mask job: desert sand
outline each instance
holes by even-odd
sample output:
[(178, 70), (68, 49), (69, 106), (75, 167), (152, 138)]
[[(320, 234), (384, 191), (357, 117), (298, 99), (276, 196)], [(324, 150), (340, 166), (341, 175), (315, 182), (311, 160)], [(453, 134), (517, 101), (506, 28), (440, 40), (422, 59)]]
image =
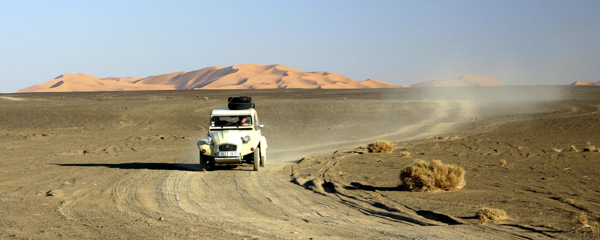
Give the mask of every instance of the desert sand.
[(586, 86), (600, 86), (600, 82), (593, 82), (581, 81), (577, 81), (573, 83), (570, 85)]
[[(600, 237), (594, 227), (600, 216), (600, 152), (589, 151), (593, 145), (600, 146), (600, 88), (591, 86), (537, 86), (529, 87), (404, 88), (388, 89), (311, 89), (159, 91), (0, 94), (0, 239), (349, 239), (596, 239)], [(218, 166), (215, 171), (199, 172), (196, 141), (206, 135), (209, 113), (214, 108), (224, 108), (227, 96), (252, 95), (264, 127), (263, 133), (269, 142), (267, 166), (255, 173), (250, 166)], [(398, 174), (401, 168), (417, 159), (430, 161), (437, 159), (466, 169), (466, 187), (457, 191), (427, 193), (400, 191)], [(501, 209), (507, 212), (508, 219), (481, 223), (474, 215), (482, 207)], [(360, 147), (378, 140), (390, 140), (397, 145), (392, 153), (371, 153)], [(582, 214), (588, 218), (587, 227), (574, 219)]]
[(327, 89), (370, 88), (391, 88), (404, 87), (373, 79), (359, 81), (337, 74), (324, 71), (306, 72), (279, 64), (269, 65), (247, 63), (226, 67), (209, 67), (189, 72), (177, 72), (143, 78), (125, 77), (114, 77), (102, 78), (82, 73), (65, 73), (48, 82), (19, 90), (20, 93), (29, 92), (76, 92), (154, 90), (182, 90), (205, 89), (288, 89), (292, 88), (305, 89), (314, 89), (318, 88)]

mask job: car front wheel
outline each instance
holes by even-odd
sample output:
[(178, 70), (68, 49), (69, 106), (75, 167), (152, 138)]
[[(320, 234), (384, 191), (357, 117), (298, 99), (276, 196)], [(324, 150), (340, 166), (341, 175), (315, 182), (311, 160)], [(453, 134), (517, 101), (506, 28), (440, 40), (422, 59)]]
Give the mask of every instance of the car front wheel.
[(261, 148), (261, 154), (260, 167), (264, 167), (266, 163), (267, 154), (266, 153), (266, 149), (262, 149), (262, 146)]
[(253, 169), (254, 171), (258, 171), (259, 170), (260, 158), (260, 147), (257, 147), (255, 151), (254, 150), (253, 163)]
[(206, 171), (207, 169), (207, 160), (205, 156), (202, 156), (204, 155), (200, 153), (199, 155), (200, 169), (202, 171)]

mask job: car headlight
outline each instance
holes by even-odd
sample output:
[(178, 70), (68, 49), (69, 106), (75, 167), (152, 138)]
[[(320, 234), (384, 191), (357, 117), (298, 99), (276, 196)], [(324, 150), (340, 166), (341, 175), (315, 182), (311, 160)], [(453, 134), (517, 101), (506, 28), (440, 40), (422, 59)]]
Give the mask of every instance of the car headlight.
[(208, 136), (202, 139), (198, 141), (200, 142), (204, 142), (206, 144), (211, 144), (213, 139), (209, 136)]
[(241, 138), (244, 143), (248, 143), (251, 139), (252, 138), (248, 135), (245, 136)]

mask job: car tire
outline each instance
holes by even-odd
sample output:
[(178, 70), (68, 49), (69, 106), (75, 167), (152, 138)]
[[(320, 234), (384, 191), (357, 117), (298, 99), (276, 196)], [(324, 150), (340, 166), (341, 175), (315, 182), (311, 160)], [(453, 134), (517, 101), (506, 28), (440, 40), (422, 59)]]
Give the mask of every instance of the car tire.
[(215, 166), (216, 164), (213, 157), (210, 157), (207, 162), (208, 162), (207, 165), (207, 171), (211, 171), (215, 170)]
[(207, 161), (206, 157), (203, 156), (203, 154), (199, 154), (200, 170), (201, 171), (206, 171), (207, 169)]
[(266, 157), (267, 157), (266, 153), (266, 149), (263, 149), (261, 146), (261, 156), (260, 167), (264, 167), (266, 163)]
[(258, 171), (259, 170), (260, 158), (260, 149), (261, 148), (257, 147), (254, 152), (253, 163), (253, 169), (254, 171)]

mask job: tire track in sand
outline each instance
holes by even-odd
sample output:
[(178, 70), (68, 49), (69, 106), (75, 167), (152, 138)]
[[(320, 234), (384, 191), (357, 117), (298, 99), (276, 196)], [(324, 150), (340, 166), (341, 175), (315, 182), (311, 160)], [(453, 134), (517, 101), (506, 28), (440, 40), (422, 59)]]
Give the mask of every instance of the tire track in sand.
[[(338, 198), (319, 194), (315, 194), (291, 182), (289, 163), (283, 161), (285, 155), (294, 154), (308, 154), (325, 150), (332, 151), (338, 146), (365, 142), (364, 138), (351, 141), (342, 141), (316, 146), (291, 149), (269, 151), (270, 160), (276, 159), (258, 172), (252, 172), (250, 168), (241, 167), (231, 170), (220, 170), (209, 172), (178, 172), (170, 174), (161, 185), (161, 198), (165, 199), (165, 207), (170, 211), (196, 219), (204, 224), (223, 227), (225, 231), (230, 231), (243, 235), (291, 238), (308, 237), (374, 238), (389, 237), (410, 237), (427, 236), (435, 238), (447, 238), (453, 234), (459, 234), (457, 230), (446, 229), (442, 235), (431, 234), (431, 229), (425, 229), (420, 225), (445, 225), (420, 217), (413, 213), (398, 213), (408, 218), (416, 218), (412, 222), (370, 215), (361, 209), (342, 204)], [(436, 102), (438, 108), (431, 116), (414, 125), (402, 127), (388, 134), (368, 137), (367, 141), (374, 139), (395, 137), (405, 139), (416, 138), (448, 131), (456, 124), (470, 118), (477, 104), (466, 102)]]

